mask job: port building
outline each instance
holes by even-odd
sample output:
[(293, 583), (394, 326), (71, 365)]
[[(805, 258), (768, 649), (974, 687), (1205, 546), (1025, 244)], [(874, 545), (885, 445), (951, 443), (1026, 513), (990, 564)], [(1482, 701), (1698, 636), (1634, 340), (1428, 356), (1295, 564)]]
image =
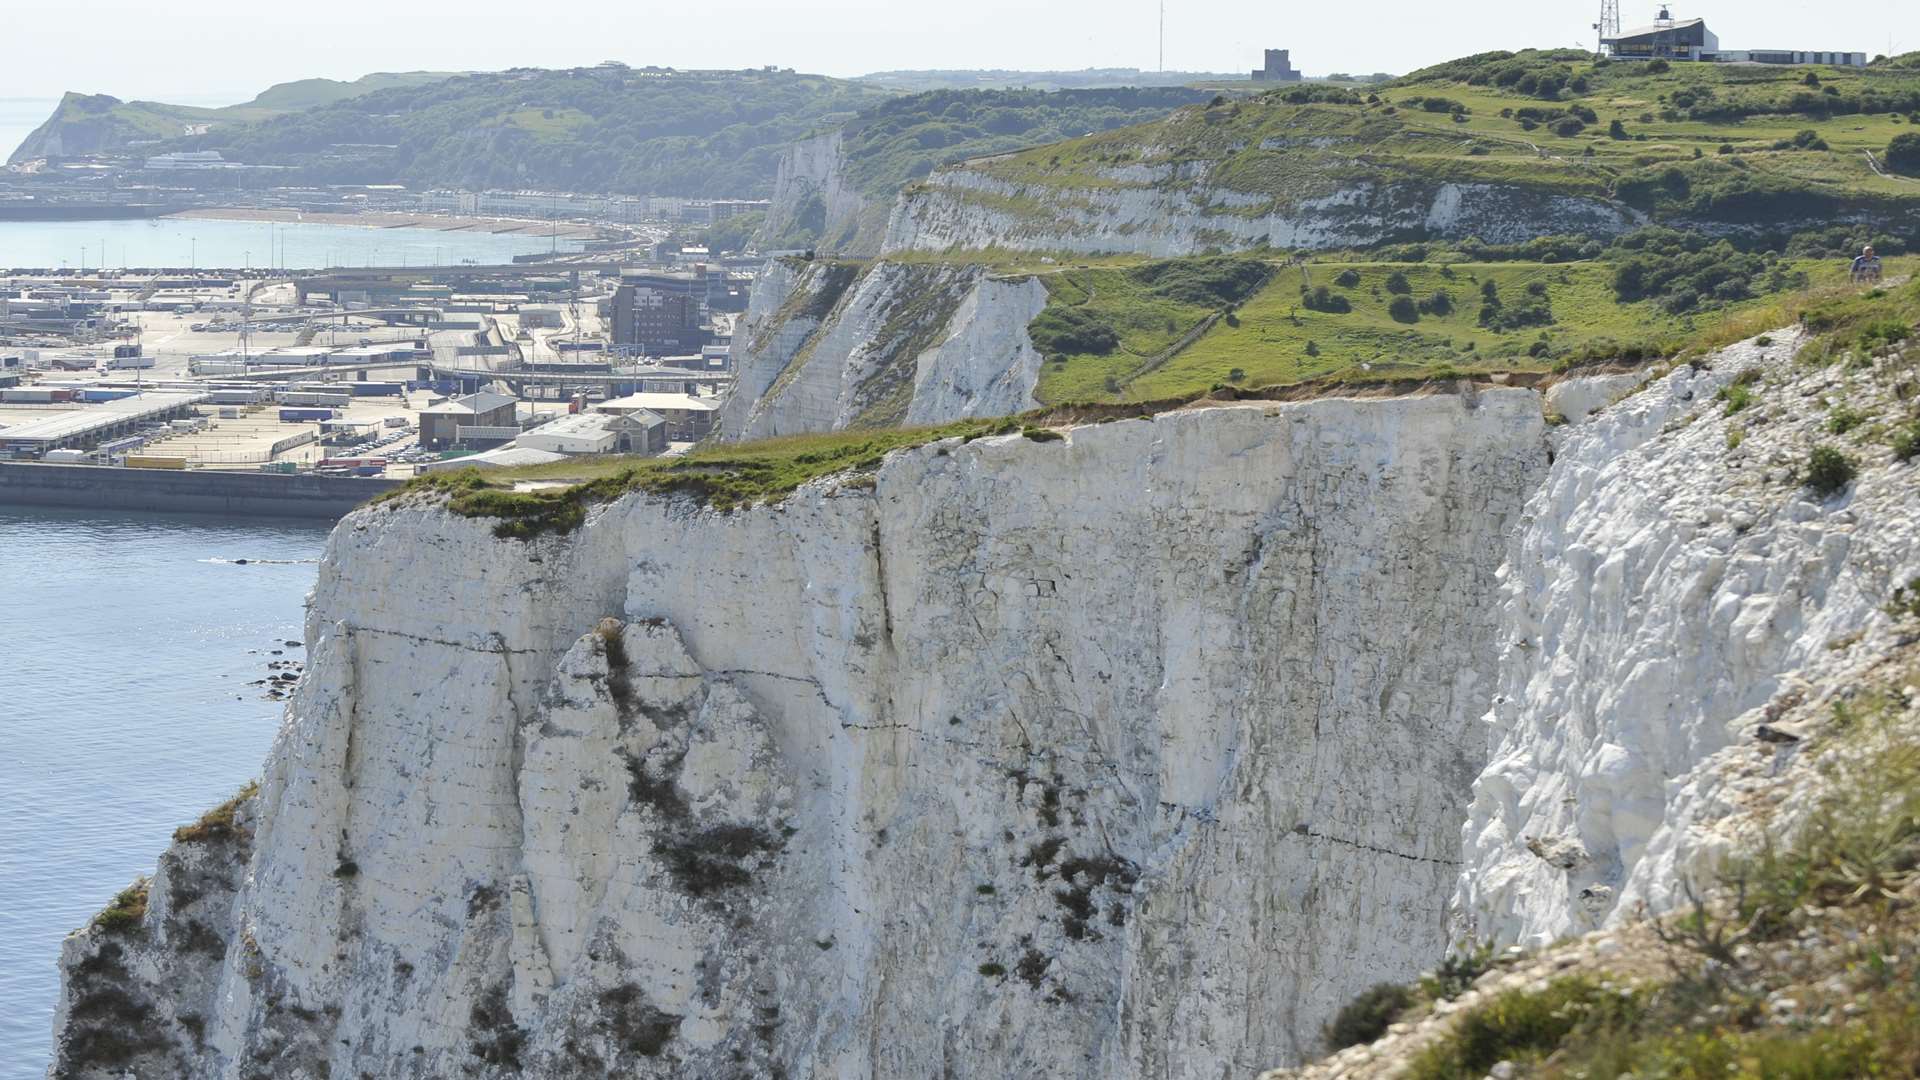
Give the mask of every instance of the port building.
[(1263, 68), (1252, 71), (1251, 76), (1254, 82), (1284, 82), (1299, 81), (1303, 79), (1303, 73), (1293, 68), (1290, 62), (1290, 49), (1266, 49), (1264, 55)]
[(1661, 7), (1654, 23), (1601, 38), (1601, 45), (1613, 58), (1623, 60), (1655, 60), (1793, 65), (1806, 64), (1865, 67), (1868, 57), (1862, 52), (1772, 49), (1758, 50), (1723, 50), (1718, 37), (1701, 18), (1675, 19), (1667, 7)]
[(48, 451), (59, 449), (91, 449), (103, 442), (189, 415), (192, 406), (208, 399), (207, 393), (166, 391), (144, 393), (91, 405), (81, 409), (54, 413), (0, 430), (0, 445), (14, 457), (39, 458)]

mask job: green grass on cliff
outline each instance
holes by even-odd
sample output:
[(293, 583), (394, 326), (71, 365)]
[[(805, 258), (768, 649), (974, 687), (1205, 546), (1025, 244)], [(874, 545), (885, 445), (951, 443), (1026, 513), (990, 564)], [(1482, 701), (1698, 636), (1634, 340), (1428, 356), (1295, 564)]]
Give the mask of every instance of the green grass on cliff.
[[(1544, 370), (1589, 358), (1667, 356), (1706, 338), (1724, 344), (1717, 334), (1724, 326), (1758, 320), (1752, 334), (1792, 322), (1798, 313), (1782, 310), (1779, 297), (1761, 296), (1704, 312), (1672, 313), (1656, 301), (1618, 302), (1613, 284), (1618, 264), (1612, 261), (1411, 264), (1333, 260), (1296, 266), (1277, 265), (1266, 286), (1221, 318), (1222, 304), (1185, 303), (1148, 293), (1137, 282), (1135, 269), (1112, 263), (1053, 270), (1041, 275), (1050, 292), (1049, 310), (1104, 324), (1116, 332), (1119, 343), (1107, 351), (1047, 350), (1036, 395), (1043, 402), (1152, 400), (1199, 393), (1221, 384), (1255, 387), (1333, 377), (1417, 377), (1436, 372)], [(1780, 264), (1787, 275), (1803, 274), (1812, 286), (1832, 286), (1844, 279), (1845, 266), (1835, 259), (1789, 259)], [(1482, 323), (1488, 284), (1514, 325)], [(1314, 310), (1309, 297), (1322, 287), (1346, 311)], [(1907, 273), (1919, 259), (1888, 259), (1888, 276)], [(1415, 310), (1393, 310), (1401, 280)], [(1187, 333), (1204, 326), (1198, 339), (1168, 356)]]
[(951, 437), (973, 438), (1021, 431), (1018, 418), (993, 418), (922, 428), (904, 428), (794, 436), (740, 444), (721, 444), (669, 459), (606, 455), (580, 456), (544, 465), (489, 471), (472, 469), (424, 475), (377, 498), (376, 504), (393, 503), (423, 495), (445, 498), (450, 511), (465, 517), (497, 519), (496, 535), (517, 540), (571, 532), (585, 522), (587, 507), (634, 492), (687, 495), (723, 511), (785, 496), (806, 482), (836, 473), (877, 468), (888, 452)]

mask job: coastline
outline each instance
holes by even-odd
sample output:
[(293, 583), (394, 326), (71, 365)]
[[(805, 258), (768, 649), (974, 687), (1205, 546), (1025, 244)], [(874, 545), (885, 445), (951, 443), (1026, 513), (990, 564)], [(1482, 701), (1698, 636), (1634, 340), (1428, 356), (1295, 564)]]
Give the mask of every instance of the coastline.
[(496, 235), (530, 235), (544, 237), (551, 235), (570, 240), (598, 239), (603, 235), (599, 228), (574, 222), (398, 212), (337, 213), (281, 208), (208, 207), (187, 209), (164, 215), (168, 218), (257, 222), (324, 224), (379, 229), (416, 228), (447, 232), (478, 232)]

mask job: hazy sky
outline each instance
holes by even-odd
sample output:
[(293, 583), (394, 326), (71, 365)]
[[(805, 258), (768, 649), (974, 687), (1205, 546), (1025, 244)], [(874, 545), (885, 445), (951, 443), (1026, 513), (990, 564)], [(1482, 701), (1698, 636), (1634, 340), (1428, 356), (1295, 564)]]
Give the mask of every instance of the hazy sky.
[[(243, 100), (273, 82), (318, 75), (345, 79), (375, 70), (487, 70), (515, 66), (570, 66), (606, 60), (688, 67), (787, 66), (839, 76), (906, 67), (1058, 69), (1156, 66), (1158, 0), (678, 0), (455, 0), (323, 0), (311, 4), (264, 0), (64, 0), (58, 3), (0, 0), (8, 47), (0, 67), (0, 97), (46, 98), (68, 89), (200, 104)], [(1263, 47), (1288, 47), (1306, 72), (1405, 70), (1484, 49), (1588, 43), (1598, 1), (1496, 0), (1451, 5), (1429, 0), (1305, 3), (1299, 0), (1168, 0), (1165, 65), (1174, 70), (1236, 71), (1256, 66)], [(1920, 49), (1920, 5), (1907, 0), (1701, 0), (1676, 4), (1677, 17), (1704, 16), (1727, 48), (1766, 47), (1877, 52)], [(1623, 19), (1630, 27), (1652, 20), (1656, 4), (1623, 0)]]

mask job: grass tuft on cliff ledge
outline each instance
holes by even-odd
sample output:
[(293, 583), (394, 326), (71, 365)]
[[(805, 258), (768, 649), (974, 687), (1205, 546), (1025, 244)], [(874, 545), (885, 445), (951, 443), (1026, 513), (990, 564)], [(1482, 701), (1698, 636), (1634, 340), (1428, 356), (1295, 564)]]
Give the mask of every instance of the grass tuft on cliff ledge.
[(529, 540), (542, 535), (569, 533), (584, 523), (588, 507), (633, 492), (687, 496), (723, 512), (783, 497), (809, 481), (837, 473), (877, 468), (888, 452), (952, 437), (971, 438), (1020, 433), (1021, 418), (990, 418), (929, 427), (794, 436), (734, 445), (720, 444), (671, 459), (608, 456), (582, 457), (545, 465), (488, 472), (466, 470), (428, 474), (381, 496), (375, 503), (392, 503), (425, 493), (445, 497), (449, 510), (464, 517), (500, 519), (494, 533), (501, 538)]

